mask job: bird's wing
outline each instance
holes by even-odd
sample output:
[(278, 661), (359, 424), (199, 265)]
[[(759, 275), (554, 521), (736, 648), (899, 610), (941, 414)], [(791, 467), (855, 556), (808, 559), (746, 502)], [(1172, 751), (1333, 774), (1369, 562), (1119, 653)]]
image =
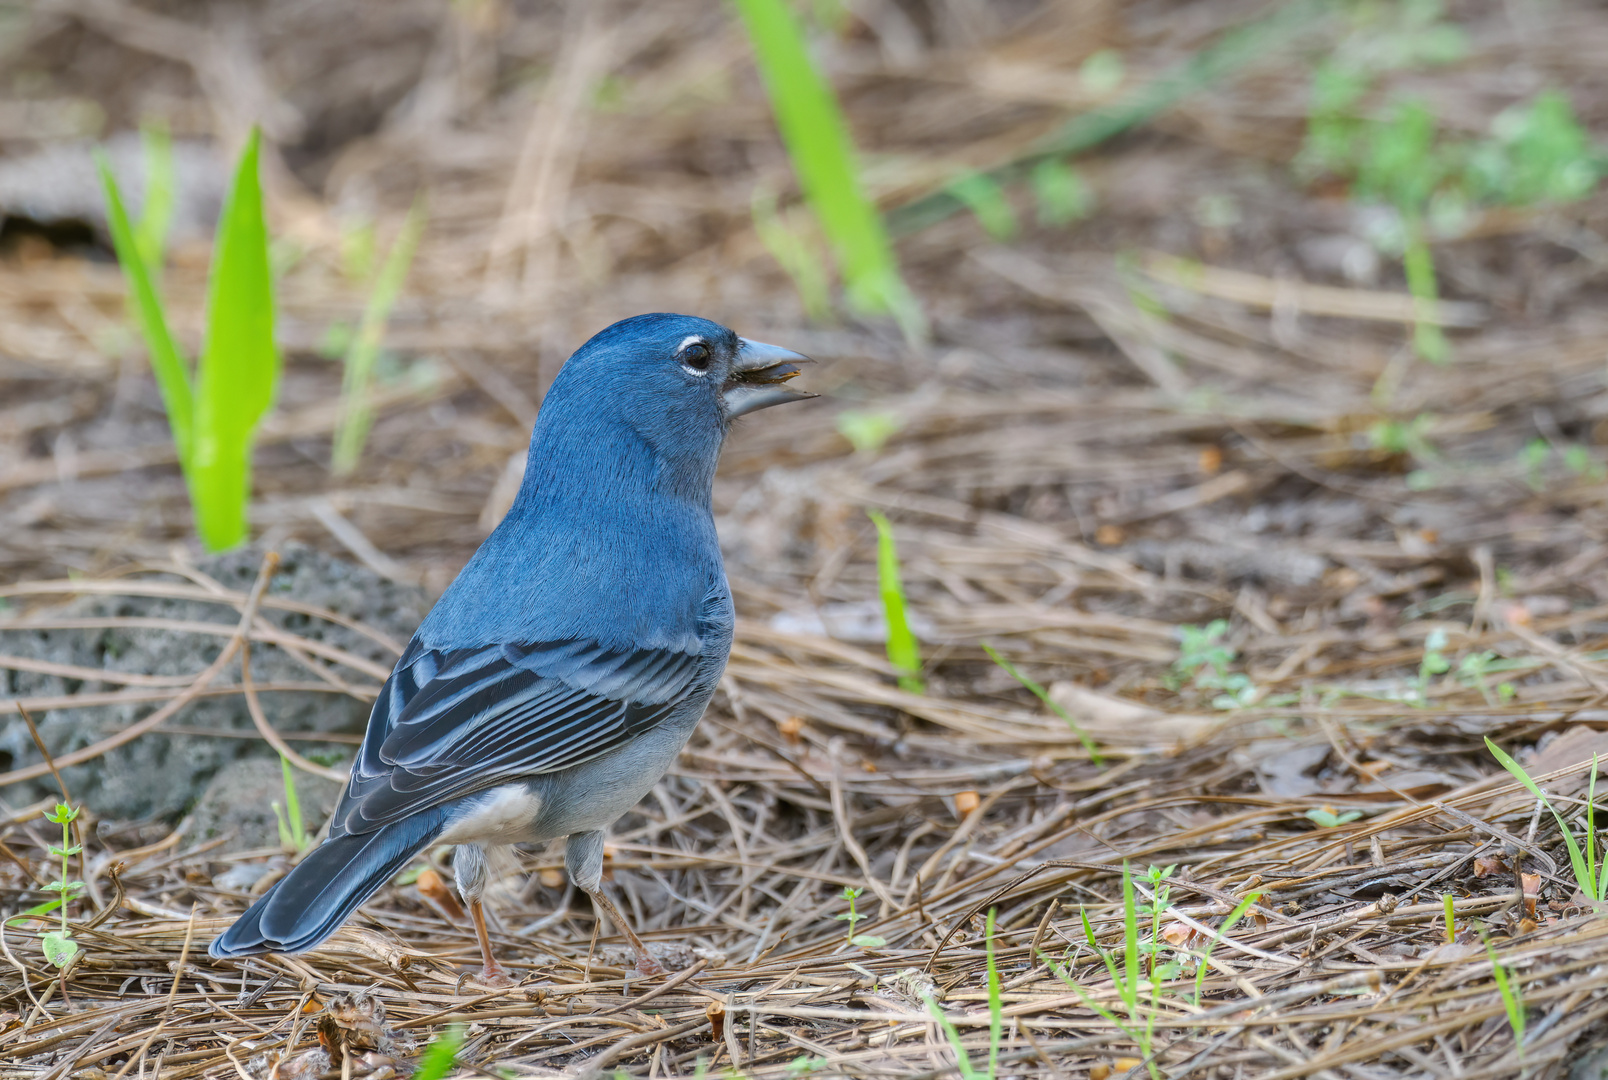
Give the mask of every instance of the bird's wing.
[(659, 649), (611, 649), (586, 640), (439, 651), (411, 646), (382, 690), (347, 789), (335, 813), (330, 835), (365, 833), (447, 801), (515, 779), (568, 768), (617, 748), (658, 723), (693, 693), (701, 654)]

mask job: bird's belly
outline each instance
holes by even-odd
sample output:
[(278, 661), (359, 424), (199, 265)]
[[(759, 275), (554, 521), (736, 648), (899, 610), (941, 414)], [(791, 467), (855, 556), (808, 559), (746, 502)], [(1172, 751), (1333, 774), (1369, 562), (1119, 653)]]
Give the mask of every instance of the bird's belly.
[(439, 842), (452, 844), (459, 843), (504, 844), (519, 842), (527, 838), (533, 823), (540, 813), (543, 801), (523, 782), (496, 787), (463, 800), (449, 825), (439, 838)]

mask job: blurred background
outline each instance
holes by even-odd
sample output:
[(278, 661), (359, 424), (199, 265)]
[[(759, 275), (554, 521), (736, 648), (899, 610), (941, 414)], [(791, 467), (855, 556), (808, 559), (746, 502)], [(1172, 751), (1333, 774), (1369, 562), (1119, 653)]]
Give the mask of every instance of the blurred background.
[[(253, 454), (249, 557), (210, 572), (244, 591), (265, 548), (322, 551), (415, 598), (365, 607), (378, 585), (316, 598), (402, 636), (508, 507), (542, 393), (571, 351), (612, 320), (650, 310), (693, 312), (817, 358), (806, 379), (822, 400), (744, 419), (727, 445), (715, 501), (741, 622), (730, 678), (646, 830), (675, 819), (686, 850), (728, 851), (728, 791), (776, 832), (748, 840), (781, 879), (801, 865), (890, 883), (874, 908), (890, 941), (928, 950), (956, 927), (954, 973), (980, 970), (974, 907), (1029, 854), (1075, 861), (1000, 899), (1002, 925), (1030, 934), (1066, 881), (1114, 894), (1114, 860), (1178, 864), (1227, 892), (1356, 860), (1395, 867), (1391, 891), (1448, 885), (1475, 899), (1514, 890), (1471, 869), (1485, 838), (1450, 819), (1367, 823), (1425, 800), (1490, 789), (1487, 733), (1523, 750), (1563, 735), (1596, 738), (1608, 689), (1608, 195), (1608, 9), (1558, 0), (808, 0), (320, 0), (42, 0), (0, 4), (0, 577), (13, 617), (36, 611), (22, 584), (204, 559), (162, 398), (116, 256), (95, 155), (102, 152), (142, 236), (180, 353), (201, 350), (214, 230), (250, 132), (258, 130), (282, 373)], [(680, 897), (753, 883), (631, 875), (647, 897), (645, 925), (690, 922), (736, 958), (779, 940)], [(837, 938), (836, 882), (800, 874), (797, 907), (758, 897), (801, 957)], [(887, 514), (919, 656), (889, 659), (870, 509)], [(1608, 1006), (1595, 991), (1531, 1056), (1560, 1063)], [(1418, 957), (1380, 922), (1355, 962)], [(1378, 884), (1303, 896), (1309, 912), (1379, 895)], [(888, 830), (839, 847), (833, 808)], [(1411, 1019), (1357, 1017), (1338, 1053)], [(1106, 774), (1043, 697), (1078, 723), (1122, 771)], [(1239, 1043), (1258, 1068), (1308, 1056), (1298, 1038), (1284, 1056)], [(356, 409), (366, 417), (345, 461), (335, 443)], [(1479, 810), (1526, 829), (1530, 803)], [(1578, 894), (1547, 878), (1556, 917)], [(12, 670), (9, 693), (46, 692)]]

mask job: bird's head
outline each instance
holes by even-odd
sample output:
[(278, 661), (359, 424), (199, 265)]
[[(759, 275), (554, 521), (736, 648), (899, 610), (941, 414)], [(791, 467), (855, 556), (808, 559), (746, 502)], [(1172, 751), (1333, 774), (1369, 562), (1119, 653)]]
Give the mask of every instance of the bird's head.
[(816, 396), (787, 385), (809, 359), (791, 350), (742, 338), (729, 328), (700, 317), (661, 313), (636, 316), (616, 323), (595, 335), (568, 359), (545, 399), (532, 446), (542, 443), (543, 428), (565, 428), (564, 435), (604, 440), (611, 430), (629, 430), (651, 449), (673, 484), (707, 492), (722, 443), (733, 419), (769, 406)]

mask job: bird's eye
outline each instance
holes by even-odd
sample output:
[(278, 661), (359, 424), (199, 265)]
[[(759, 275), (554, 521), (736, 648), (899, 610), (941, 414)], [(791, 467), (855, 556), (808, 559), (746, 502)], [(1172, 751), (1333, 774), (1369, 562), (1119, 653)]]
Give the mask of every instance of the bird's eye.
[(707, 346), (702, 343), (694, 342), (681, 351), (680, 358), (681, 364), (695, 374), (702, 374), (708, 371), (711, 361), (711, 355)]

